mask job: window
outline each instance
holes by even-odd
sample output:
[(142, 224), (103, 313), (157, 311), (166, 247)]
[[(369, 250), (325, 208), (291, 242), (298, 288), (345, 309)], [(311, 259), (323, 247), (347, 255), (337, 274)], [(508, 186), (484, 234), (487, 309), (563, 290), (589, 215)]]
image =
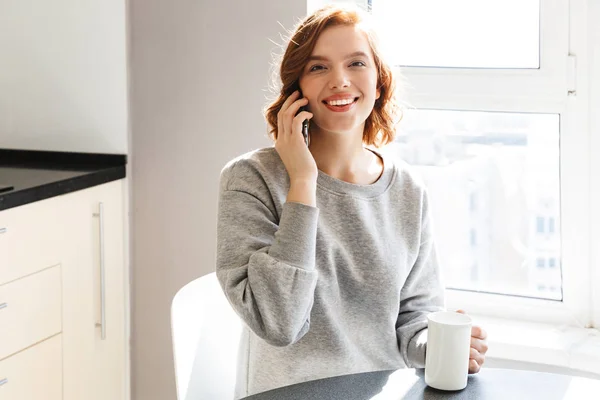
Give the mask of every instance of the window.
[(474, 282), (478, 281), (479, 277), (479, 271), (478, 267), (476, 263), (474, 263), (471, 268), (470, 275), (471, 273), (470, 280)]
[[(436, 239), (439, 256), (445, 269), (446, 284), (451, 288), (526, 296), (541, 296), (532, 287), (530, 280), (534, 275), (527, 269), (529, 254), (551, 251), (560, 254), (560, 241), (549, 243), (535, 234), (546, 234), (546, 216), (537, 214), (537, 205), (547, 203), (560, 204), (559, 175), (559, 141), (560, 119), (558, 114), (468, 111), (419, 109), (407, 111), (400, 126), (400, 133), (392, 148), (405, 160), (418, 170), (427, 184), (431, 200), (433, 217), (436, 222)], [(462, 273), (463, 266), (472, 257), (482, 270), (477, 281), (472, 281), (469, 274)], [(474, 198), (481, 199), (477, 213), (473, 213)], [(545, 268), (545, 258), (538, 258), (537, 268)], [(531, 231), (528, 221), (536, 221), (535, 229)], [(470, 230), (460, 231), (462, 225), (470, 226)]]
[(472, 213), (473, 212), (477, 210), (477, 194), (475, 193), (471, 193), (469, 200), (470, 200), (469, 205), (470, 203), (469, 209)]
[(591, 208), (591, 176), (587, 105), (590, 101), (584, 88), (578, 91), (578, 85), (586, 80), (574, 54), (585, 54), (589, 45), (585, 40), (586, 13), (579, 0), (446, 1), (442, 0), (363, 0), (369, 3), (374, 17), (388, 42), (384, 48), (403, 74), (402, 96), (407, 108), (398, 139), (391, 147), (418, 170), (428, 186), (436, 229), (436, 240), (447, 286), (447, 305), (453, 308), (469, 304), (473, 313), (519, 316), (530, 321), (548, 319), (589, 324), (592, 298), (587, 284), (592, 277), (589, 216)]
[(537, 221), (536, 225), (536, 229), (537, 233), (541, 234), (545, 232), (545, 219), (544, 217), (540, 217), (538, 216), (536, 221)]
[(411, 38), (397, 41), (394, 62), (399, 65), (408, 66), (486, 68), (538, 68), (540, 64), (539, 59), (539, 25), (539, 0), (512, 0), (492, 1), (470, 0), (453, 1), (443, 0), (372, 0), (373, 15), (382, 23), (382, 36), (389, 38)]
[(473, 247), (477, 245), (477, 234), (476, 230), (472, 229), (471, 228), (470, 235), (470, 245)]

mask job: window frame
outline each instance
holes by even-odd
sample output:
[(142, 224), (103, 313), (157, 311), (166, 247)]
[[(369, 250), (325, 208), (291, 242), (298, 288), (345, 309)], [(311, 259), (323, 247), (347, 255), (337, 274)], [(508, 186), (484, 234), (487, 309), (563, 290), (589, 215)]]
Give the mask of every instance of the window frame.
[(591, 247), (590, 254), (590, 290), (592, 294), (592, 326), (600, 329), (600, 245), (600, 199), (600, 179), (597, 178), (600, 174), (600, 158), (590, 156), (600, 154), (600, 28), (597, 23), (600, 19), (600, 1), (588, 1), (585, 11), (588, 17), (587, 23), (588, 31), (587, 37), (589, 38), (588, 49), (590, 56), (588, 61), (590, 96), (589, 111), (590, 141), (589, 151), (590, 157), (590, 178), (595, 176), (596, 179), (590, 179), (590, 236), (591, 242), (598, 245)]
[[(563, 111), (565, 100), (565, 90), (568, 65), (565, 57), (569, 51), (569, 0), (540, 0), (540, 68), (536, 69), (454, 68), (397, 66), (409, 83), (408, 93), (410, 105), (416, 108), (449, 109), (480, 111), (535, 112), (557, 113)], [(378, 0), (373, 0), (374, 8)]]

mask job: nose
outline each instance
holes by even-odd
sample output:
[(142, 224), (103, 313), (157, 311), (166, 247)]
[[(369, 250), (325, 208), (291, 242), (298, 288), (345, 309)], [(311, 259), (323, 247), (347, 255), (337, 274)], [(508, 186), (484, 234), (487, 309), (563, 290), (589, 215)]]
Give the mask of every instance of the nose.
[(350, 81), (345, 70), (343, 69), (336, 69), (332, 71), (331, 78), (329, 84), (330, 89), (337, 89), (348, 88), (350, 85)]

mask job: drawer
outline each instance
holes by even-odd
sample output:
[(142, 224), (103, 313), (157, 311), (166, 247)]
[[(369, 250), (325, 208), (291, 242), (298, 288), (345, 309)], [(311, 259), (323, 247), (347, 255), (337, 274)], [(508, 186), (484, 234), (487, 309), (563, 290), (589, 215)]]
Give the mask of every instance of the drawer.
[(61, 335), (57, 335), (22, 352), (16, 354), (0, 362), (0, 399), (5, 400), (62, 400), (62, 340)]
[(0, 213), (0, 285), (30, 274), (59, 263), (61, 252), (59, 246), (62, 235), (60, 231), (61, 227), (60, 214), (61, 205), (64, 201), (62, 197), (53, 198), (2, 211)]
[(60, 332), (62, 328), (62, 303), (61, 280), (61, 266), (55, 266), (31, 275), (0, 286), (0, 337), (0, 360)]

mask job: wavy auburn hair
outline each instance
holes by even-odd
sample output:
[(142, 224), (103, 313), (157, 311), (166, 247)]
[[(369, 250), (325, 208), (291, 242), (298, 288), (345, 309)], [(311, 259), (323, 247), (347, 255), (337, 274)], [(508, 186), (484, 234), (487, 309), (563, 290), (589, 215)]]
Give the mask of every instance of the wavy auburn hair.
[(326, 28), (334, 26), (358, 26), (366, 35), (372, 51), (377, 72), (377, 85), (380, 91), (380, 97), (376, 100), (373, 110), (365, 122), (363, 137), (363, 144), (379, 147), (393, 141), (395, 136), (395, 125), (402, 117), (401, 111), (396, 95), (396, 80), (389, 65), (384, 61), (382, 53), (379, 47), (377, 37), (373, 29), (368, 23), (369, 16), (362, 11), (356, 8), (329, 5), (322, 8), (300, 21), (290, 38), (286, 49), (279, 66), (280, 86), (276, 74), (273, 80), (273, 88), (280, 87), (275, 100), (266, 107), (265, 116), (270, 128), (269, 132), (276, 140), (278, 133), (277, 116), (285, 100), (295, 91), (300, 89), (299, 80), (320, 35)]

